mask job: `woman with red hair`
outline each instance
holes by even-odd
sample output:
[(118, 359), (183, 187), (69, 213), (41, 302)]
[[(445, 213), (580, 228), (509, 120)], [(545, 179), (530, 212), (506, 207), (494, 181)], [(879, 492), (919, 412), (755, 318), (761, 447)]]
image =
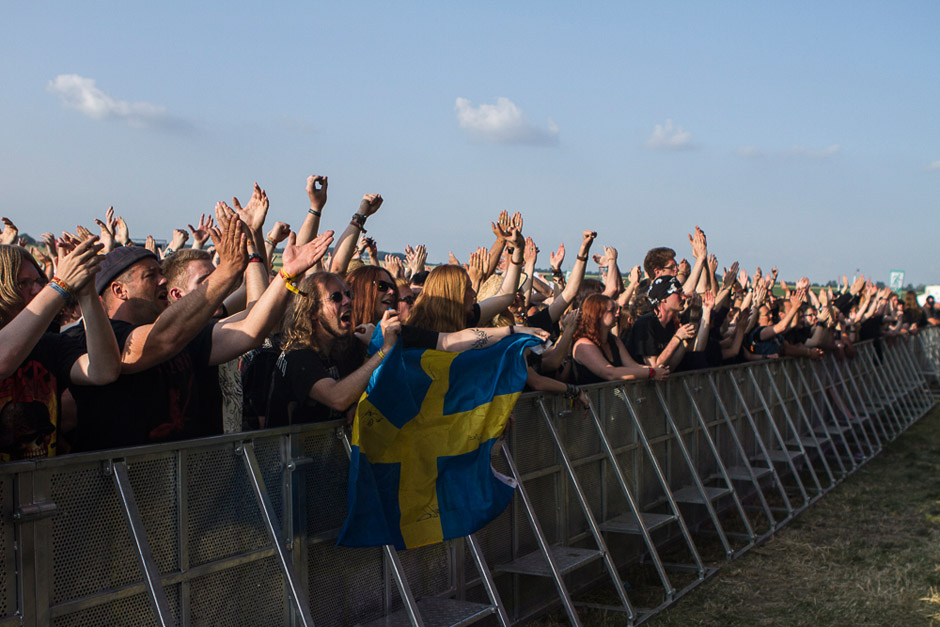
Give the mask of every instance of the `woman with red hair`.
[(615, 380), (652, 379), (662, 380), (668, 377), (670, 369), (666, 366), (651, 367), (638, 364), (630, 356), (621, 340), (610, 332), (619, 315), (618, 306), (610, 297), (602, 294), (592, 294), (586, 298), (582, 304), (582, 315), (578, 326), (574, 334), (574, 345), (573, 352), (576, 382), (580, 385)]

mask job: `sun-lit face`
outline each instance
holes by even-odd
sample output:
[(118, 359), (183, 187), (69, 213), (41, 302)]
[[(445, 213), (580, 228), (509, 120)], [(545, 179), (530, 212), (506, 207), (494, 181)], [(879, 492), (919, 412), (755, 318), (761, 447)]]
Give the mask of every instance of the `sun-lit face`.
[(374, 319), (377, 320), (381, 319), (387, 309), (396, 309), (398, 306), (397, 291), (395, 283), (387, 272), (383, 272), (374, 282), (376, 289), (376, 294), (374, 308)]
[(148, 257), (139, 261), (132, 265), (126, 281), (123, 282), (125, 296), (124, 301), (131, 305), (135, 323), (143, 324), (152, 323), (165, 310), (169, 303), (168, 298), (167, 280), (162, 271), (160, 264), (156, 259)]
[(320, 292), (320, 300), (321, 306), (318, 321), (320, 329), (325, 333), (335, 338), (349, 337), (353, 331), (352, 318), (352, 306), (351, 293), (347, 285), (341, 281), (334, 279), (324, 284), (318, 284), (317, 288)]

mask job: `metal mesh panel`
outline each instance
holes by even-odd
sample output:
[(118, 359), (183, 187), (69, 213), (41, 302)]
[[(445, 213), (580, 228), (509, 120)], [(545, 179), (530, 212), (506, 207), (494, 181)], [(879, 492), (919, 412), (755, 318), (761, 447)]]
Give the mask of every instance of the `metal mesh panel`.
[[(52, 627), (144, 627), (158, 624), (148, 593), (142, 593), (133, 596), (100, 605), (58, 617), (52, 621)], [(177, 585), (164, 588), (172, 617), (178, 621), (179, 613), (179, 597)]]
[(448, 590), (452, 585), (452, 542), (445, 542), (397, 552), (413, 594), (417, 597), (437, 594)]
[[(557, 473), (532, 479), (526, 482), (525, 486), (533, 508), (535, 516), (549, 544), (557, 544), (560, 540), (558, 532), (558, 506), (556, 488)], [(517, 557), (537, 550), (538, 545), (520, 499), (516, 515), (516, 522), (519, 540), (517, 552)]]
[(190, 623), (195, 626), (236, 626), (287, 625), (288, 597), (282, 576), (274, 556), (196, 578), (190, 584)]
[(175, 455), (144, 461), (128, 463), (128, 474), (150, 547), (159, 572), (164, 573), (171, 572), (179, 567), (177, 555), (179, 547), (178, 528), (178, 497)]
[(100, 465), (95, 464), (52, 474), (50, 482), (50, 499), (57, 504), (58, 514), (52, 518), (52, 536), (53, 604), (143, 580), (112, 479), (104, 474)]
[(534, 470), (541, 469), (556, 463), (555, 445), (542, 416), (540, 411), (531, 399), (520, 399), (514, 410), (515, 423), (512, 427), (513, 449), (514, 457), (519, 473), (523, 475)]
[[(510, 562), (512, 558), (512, 504), (501, 515), (474, 535), (483, 555), (484, 559), (491, 571), (498, 565)], [(475, 580), (479, 575), (468, 548), (465, 554), (464, 576), (467, 581)]]
[(257, 503), (249, 485), (249, 481), (241, 459), (235, 455), (234, 447), (230, 445), (222, 448), (192, 450), (187, 455), (188, 482), (189, 536), (190, 564), (194, 566), (225, 557), (261, 548), (269, 544), (263, 529)]
[[(596, 521), (601, 514), (602, 508), (602, 490), (601, 485), (602, 469), (602, 461), (595, 461), (576, 467), (575, 474), (588, 503), (590, 509)], [(569, 486), (567, 531), (570, 538), (585, 532), (591, 532), (573, 486)]]
[(580, 409), (576, 409), (554, 423), (563, 442), (569, 458), (573, 461), (592, 455), (600, 451), (600, 443), (594, 422), (589, 416), (583, 415)]
[(631, 416), (622, 399), (622, 393), (608, 389), (607, 394), (594, 406), (601, 406), (605, 408), (604, 413), (599, 415), (602, 419), (602, 424), (609, 443), (613, 449), (636, 443), (636, 430)]
[(309, 594), (312, 618), (318, 627), (343, 627), (360, 622), (366, 622), (382, 616), (384, 605), (383, 558), (381, 548), (355, 548), (338, 547), (329, 542), (308, 545)]
[[(272, 513), (278, 521), (280, 530), (285, 530), (284, 517), (284, 509), (282, 479), (284, 464), (282, 460), (281, 447), (282, 437), (275, 438), (255, 439), (254, 444), (256, 457), (271, 505)], [(239, 463), (244, 463), (239, 459)]]
[[(602, 520), (613, 518), (629, 511), (628, 503), (620, 483), (613, 469), (609, 463), (604, 463), (606, 491), (606, 514)], [(618, 454), (616, 460), (626, 481), (628, 489), (632, 496), (636, 494), (636, 473), (637, 450), (633, 449)]]
[(348, 480), (349, 462), (341, 441), (331, 431), (314, 433), (303, 437), (302, 452), (304, 457), (312, 459), (312, 463), (305, 465), (297, 472), (303, 472), (306, 479), (307, 532), (312, 535), (341, 528), (347, 512), (347, 503), (346, 499)]

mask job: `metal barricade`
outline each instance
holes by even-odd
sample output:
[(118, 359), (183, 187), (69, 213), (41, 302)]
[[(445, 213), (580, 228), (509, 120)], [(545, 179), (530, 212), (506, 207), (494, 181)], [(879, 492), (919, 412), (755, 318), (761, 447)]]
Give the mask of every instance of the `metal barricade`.
[[(517, 623), (559, 604), (561, 589), (576, 606), (583, 591), (621, 572), (623, 587), (609, 601), (626, 609), (628, 622), (636, 622), (671, 603), (729, 558), (760, 542), (878, 452), (932, 406), (940, 367), (940, 329), (926, 329), (916, 336), (883, 343), (881, 352), (869, 343), (858, 344), (854, 360), (814, 362), (788, 359), (675, 375), (666, 383), (641, 382), (589, 388), (593, 417), (558, 396), (527, 394), (520, 398), (503, 444), (510, 456), (494, 455), (494, 468), (521, 481), (528, 499), (520, 498), (475, 537), (510, 620)], [(340, 423), (326, 423), (0, 465), (0, 626), (188, 625), (352, 625), (377, 620), (403, 607), (402, 595), (381, 548), (351, 549), (334, 544), (345, 516), (348, 467)], [(487, 582), (461, 540), (397, 553), (410, 596), (487, 603)], [(580, 548), (584, 564), (575, 571), (562, 564), (556, 577), (533, 577), (511, 563), (548, 547)], [(629, 580), (643, 567), (660, 593), (644, 606), (629, 597), (642, 582)], [(618, 534), (616, 521), (635, 521), (634, 535)], [(699, 553), (709, 534), (714, 538), (711, 557)], [(662, 557), (677, 550), (681, 565)], [(677, 584), (672, 567), (688, 574)]]

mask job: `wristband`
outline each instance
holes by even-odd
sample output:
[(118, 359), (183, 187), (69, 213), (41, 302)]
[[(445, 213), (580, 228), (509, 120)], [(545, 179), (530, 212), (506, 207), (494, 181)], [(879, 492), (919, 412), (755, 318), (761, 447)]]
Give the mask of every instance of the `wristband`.
[(654, 367), (650, 367), (649, 370), (649, 379), (653, 379), (655, 375), (655, 369)]
[(276, 242), (270, 237), (265, 237), (265, 242), (269, 243), (270, 244), (274, 247), (276, 248), (277, 246), (277, 242)]
[(565, 396), (571, 399), (577, 397), (580, 393), (580, 389), (576, 386), (572, 384), (566, 384), (566, 389)]
[(169, 247), (167, 247), (164, 251), (164, 257), (168, 257), (172, 255), (176, 252), (175, 250)]
[(313, 215), (317, 217), (321, 217), (321, 211), (313, 210), (315, 209), (311, 208), (309, 210), (308, 208), (308, 213)]
[(262, 257), (258, 254), (257, 253), (253, 253), (248, 256), (248, 263), (257, 262), (263, 262), (263, 261)]
[(588, 256), (586, 255), (584, 256), (576, 256), (576, 259), (583, 262), (587, 262), (588, 260)]
[(72, 298), (69, 292), (54, 279), (47, 284), (62, 297), (66, 304), (70, 304), (72, 302)]
[(362, 233), (368, 233), (364, 226), (367, 216), (358, 213), (354, 213), (351, 220), (350, 224), (360, 229)]
[(387, 354), (384, 350), (380, 348), (377, 352), (376, 354), (380, 357), (380, 360), (384, 360)]
[(515, 326), (511, 324), (508, 328), (509, 328), (509, 335), (513, 335), (515, 332), (514, 327)]
[(300, 291), (293, 281), (293, 276), (287, 274), (283, 268), (278, 272), (278, 276), (283, 279), (285, 285), (288, 290), (300, 296), (305, 296), (308, 295), (304, 292)]

